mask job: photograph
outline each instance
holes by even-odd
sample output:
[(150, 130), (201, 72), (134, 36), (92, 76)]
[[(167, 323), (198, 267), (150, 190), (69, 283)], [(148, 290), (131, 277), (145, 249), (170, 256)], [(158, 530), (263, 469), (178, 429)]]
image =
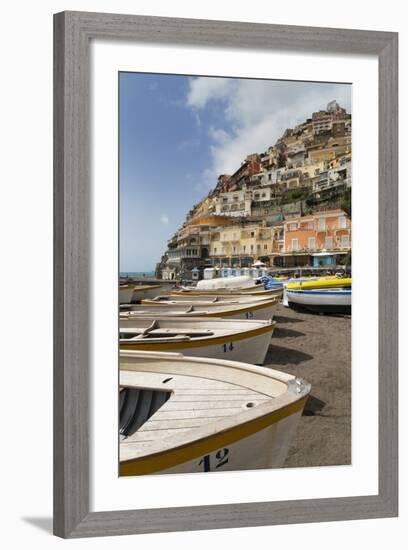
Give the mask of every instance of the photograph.
[(128, 72), (118, 72), (119, 183), (118, 336), (119, 340), (118, 439), (111, 444), (119, 446), (119, 476), (129, 476), (351, 465), (352, 212), (352, 83), (324, 82)]

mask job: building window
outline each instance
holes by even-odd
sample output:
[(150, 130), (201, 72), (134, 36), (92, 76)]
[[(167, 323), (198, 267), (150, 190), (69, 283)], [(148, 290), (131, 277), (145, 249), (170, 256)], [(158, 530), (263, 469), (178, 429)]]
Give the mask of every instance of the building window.
[(299, 244), (298, 239), (292, 239), (292, 243), (291, 248), (292, 251), (297, 251), (299, 246)]
[(236, 248), (234, 245), (233, 249), (233, 253), (236, 253)]
[(325, 218), (319, 218), (318, 221), (318, 229), (321, 230), (325, 230), (326, 226), (326, 222)]
[(344, 216), (340, 216), (338, 219), (339, 228), (342, 229), (346, 228), (346, 217)]
[(271, 174), (268, 174), (268, 179), (270, 182), (271, 178)]
[(252, 244), (251, 243), (250, 248), (250, 249), (252, 253), (254, 249), (254, 245)]
[(252, 239), (255, 235), (255, 232), (252, 231), (250, 235), (251, 235)]
[(267, 197), (266, 196), (265, 192), (264, 194), (263, 192), (261, 196), (263, 197), (261, 198), (263, 198)]
[(341, 244), (342, 248), (348, 248), (350, 245), (349, 235), (342, 235), (341, 238)]
[(257, 244), (257, 250), (260, 251), (261, 247), (261, 245), (259, 244)]
[(243, 245), (243, 250), (244, 254), (246, 251), (246, 247), (247, 246)]
[(295, 231), (297, 229), (297, 225), (296, 223), (292, 223), (288, 225), (289, 232), (290, 231)]
[(215, 246), (214, 250), (214, 254), (217, 254), (217, 249)]
[(234, 231), (233, 236), (233, 240), (236, 240), (237, 239), (237, 235)]
[(267, 250), (268, 246), (267, 244), (264, 244), (264, 250)]
[(315, 250), (316, 246), (315, 243), (315, 239), (314, 237), (310, 237), (309, 239), (308, 237), (308, 249), (313, 250)]
[(333, 237), (329, 236), (326, 236), (325, 239), (325, 248), (328, 249), (332, 249), (333, 247)]

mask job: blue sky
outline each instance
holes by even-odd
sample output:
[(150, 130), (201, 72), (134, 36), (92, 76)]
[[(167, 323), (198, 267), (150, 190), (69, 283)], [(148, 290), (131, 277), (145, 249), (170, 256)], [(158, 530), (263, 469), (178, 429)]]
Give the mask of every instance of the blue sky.
[(136, 73), (121, 73), (119, 78), (120, 156), (120, 271), (153, 271), (165, 250), (167, 241), (182, 224), (188, 211), (214, 187), (218, 173), (233, 173), (247, 154), (262, 151), (275, 142), (285, 129), (301, 122), (315, 110), (324, 108), (329, 100), (335, 99), (350, 112), (351, 106), (351, 86), (342, 84), (311, 83), (264, 80), (228, 79), (213, 77), (193, 77)]

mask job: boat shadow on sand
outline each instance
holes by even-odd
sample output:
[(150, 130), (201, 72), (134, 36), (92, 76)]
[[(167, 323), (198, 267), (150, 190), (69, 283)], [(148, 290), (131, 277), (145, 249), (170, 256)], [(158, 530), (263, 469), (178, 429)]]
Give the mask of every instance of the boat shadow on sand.
[(306, 335), (302, 332), (278, 326), (277, 326), (274, 331), (274, 337), (277, 338), (292, 338), (304, 336)]
[(296, 317), (291, 317), (280, 315), (276, 315), (275, 314), (274, 319), (278, 324), (291, 323), (295, 323), (304, 322), (304, 319), (294, 318)]
[(264, 365), (269, 367), (274, 368), (278, 365), (298, 365), (304, 362), (312, 360), (313, 356), (298, 350), (271, 344), (269, 347), (264, 363)]
[(302, 416), (314, 416), (319, 415), (319, 413), (323, 410), (326, 405), (327, 404), (323, 401), (317, 398), (312, 395), (309, 395), (305, 404), (302, 414)]

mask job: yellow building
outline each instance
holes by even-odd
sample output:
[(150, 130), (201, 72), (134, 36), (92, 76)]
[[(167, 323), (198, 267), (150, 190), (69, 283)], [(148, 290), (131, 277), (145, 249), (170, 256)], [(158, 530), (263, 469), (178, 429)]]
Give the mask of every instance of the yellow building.
[(269, 258), (273, 252), (273, 229), (261, 223), (235, 223), (237, 224), (226, 226), (219, 226), (211, 231), (210, 240), (210, 256), (213, 260), (214, 265), (245, 266), (251, 265), (256, 260), (262, 258)]

